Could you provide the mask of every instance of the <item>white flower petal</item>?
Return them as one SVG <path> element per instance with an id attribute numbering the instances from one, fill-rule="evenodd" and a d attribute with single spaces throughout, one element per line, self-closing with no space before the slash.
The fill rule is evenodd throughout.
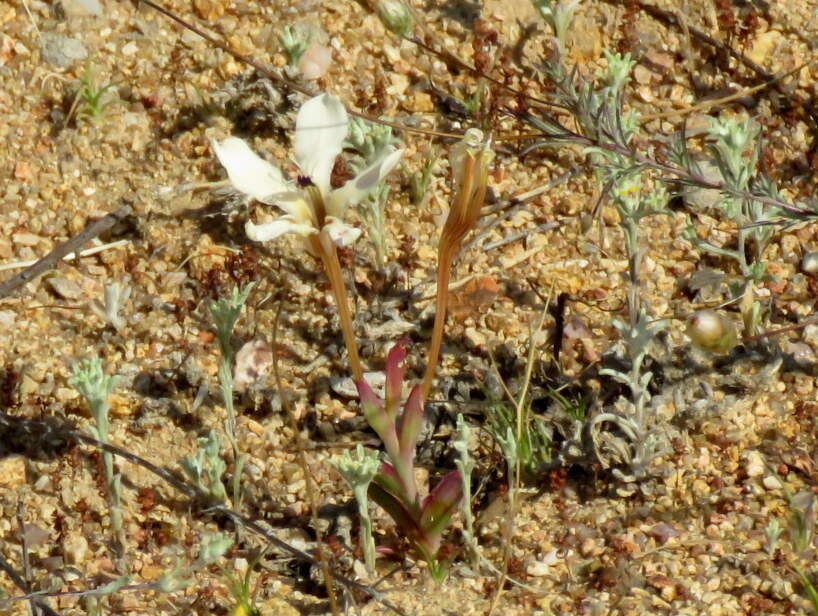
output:
<path id="1" fill-rule="evenodd" d="M 402 156 L 404 149 L 394 150 L 389 149 L 383 156 L 353 179 L 331 193 L 326 201 L 326 205 L 328 214 L 339 218 L 343 217 L 345 211 L 348 206 L 357 204 L 373 190 L 397 164 Z"/>
<path id="2" fill-rule="evenodd" d="M 304 193 L 300 191 L 293 191 L 285 193 L 280 193 L 273 196 L 269 203 L 273 204 L 282 210 L 295 222 L 306 225 L 315 226 L 316 222 L 313 216 L 313 210 L 310 204 L 304 197 Z"/>
<path id="3" fill-rule="evenodd" d="M 315 228 L 310 225 L 301 224 L 293 221 L 290 217 L 283 217 L 274 221 L 257 225 L 248 220 L 245 226 L 245 231 L 249 239 L 259 242 L 263 242 L 272 240 L 286 233 L 295 233 L 302 236 L 307 236 L 317 232 Z"/>
<path id="4" fill-rule="evenodd" d="M 331 173 L 337 156 L 341 151 L 348 132 L 348 117 L 343 105 L 337 97 L 325 93 L 309 100 L 300 108 L 296 121 L 295 144 L 295 156 L 302 173 L 308 176 L 324 195 L 329 191 Z"/>
<path id="5" fill-rule="evenodd" d="M 354 243 L 360 236 L 362 232 L 360 229 L 346 224 L 334 217 L 328 217 L 324 229 L 328 234 L 334 243 L 340 246 L 348 246 Z"/>
<path id="6" fill-rule="evenodd" d="M 281 171 L 254 153 L 250 147 L 241 139 L 234 137 L 230 137 L 221 142 L 213 140 L 212 145 L 215 153 L 219 160 L 226 170 L 231 183 L 236 190 L 260 201 L 266 201 L 274 194 L 291 191 L 293 187 L 283 177 Z"/>

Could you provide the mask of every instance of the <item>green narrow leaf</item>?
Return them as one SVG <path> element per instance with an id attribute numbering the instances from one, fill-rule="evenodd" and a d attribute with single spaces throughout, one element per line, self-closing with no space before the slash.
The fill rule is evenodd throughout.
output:
<path id="1" fill-rule="evenodd" d="M 363 380 L 356 383 L 363 411 L 368 423 L 378 435 L 382 441 L 390 458 L 394 461 L 399 459 L 400 450 L 394 421 L 385 410 L 383 404 L 368 384 Z"/>
<path id="2" fill-rule="evenodd" d="M 404 464 L 409 467 L 413 466 L 415 451 L 418 437 L 420 433 L 424 417 L 424 407 L 420 387 L 416 385 L 412 390 L 404 406 L 404 410 L 398 422 L 397 431 L 400 448 L 401 459 Z"/>
<path id="3" fill-rule="evenodd" d="M 402 396 L 402 387 L 405 371 L 405 366 L 404 361 L 407 355 L 405 345 L 406 341 L 402 339 L 395 344 L 388 353 L 386 363 L 386 414 L 394 421 L 397 415 Z"/>

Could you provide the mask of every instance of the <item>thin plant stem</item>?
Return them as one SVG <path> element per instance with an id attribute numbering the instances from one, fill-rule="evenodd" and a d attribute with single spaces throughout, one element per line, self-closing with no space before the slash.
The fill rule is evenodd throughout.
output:
<path id="1" fill-rule="evenodd" d="M 333 616 L 339 616 L 340 613 L 333 583 L 332 573 L 324 552 L 322 534 L 319 521 L 317 501 L 311 473 L 310 474 L 306 453 L 306 443 L 297 423 L 294 413 L 284 390 L 278 363 L 277 342 L 281 312 L 283 307 L 283 302 L 279 302 L 274 321 L 272 338 L 273 358 L 273 371 L 282 405 L 286 413 L 296 444 L 299 462 L 305 480 L 306 494 L 310 509 L 313 527 L 316 534 L 317 549 L 316 554 L 322 573 Z"/>
<path id="2" fill-rule="evenodd" d="M 437 288 L 436 297 L 436 311 L 432 335 L 427 354 L 427 362 L 421 388 L 421 399 L 425 400 L 430 390 L 435 374 L 441 348 L 446 317 L 448 298 L 448 287 L 451 275 L 451 267 L 454 255 L 456 251 L 454 245 L 441 243 L 438 259 Z"/>
<path id="3" fill-rule="evenodd" d="M 223 352 L 220 360 L 219 375 L 220 386 L 227 414 L 225 425 L 227 437 L 233 453 L 234 469 L 231 484 L 233 502 L 237 508 L 241 506 L 241 475 L 243 468 L 243 457 L 239 449 L 236 434 L 237 423 L 233 397 L 234 390 L 233 383 L 232 366 L 233 358 L 231 352 L 229 357 Z"/>
<path id="4" fill-rule="evenodd" d="M 310 236 L 309 240 L 312 248 L 320 257 L 327 277 L 331 286 L 338 310 L 340 323 L 349 358 L 349 364 L 356 382 L 363 380 L 363 371 L 357 348 L 357 342 L 354 331 L 349 304 L 349 300 L 340 264 L 334 244 L 328 236 L 323 231 L 319 234 Z"/>
<path id="5" fill-rule="evenodd" d="M 508 496 L 509 506 L 506 522 L 503 526 L 503 532 L 505 536 L 502 565 L 498 574 L 498 581 L 495 593 L 488 614 L 491 616 L 498 605 L 502 590 L 508 575 L 508 563 L 511 552 L 511 542 L 514 532 L 514 525 L 518 504 L 517 496 L 519 492 L 522 467 L 520 455 L 514 461 L 514 467 L 513 477 L 509 477 Z M 515 405 L 516 421 L 515 429 L 516 433 L 514 437 L 518 445 L 522 442 L 524 425 L 528 423 L 528 414 L 526 400 L 532 376 L 536 349 L 534 343 L 535 337 L 541 330 L 550 305 L 551 293 L 544 307 L 537 327 L 530 331 L 529 350 L 522 390 L 516 400 L 512 399 Z"/>

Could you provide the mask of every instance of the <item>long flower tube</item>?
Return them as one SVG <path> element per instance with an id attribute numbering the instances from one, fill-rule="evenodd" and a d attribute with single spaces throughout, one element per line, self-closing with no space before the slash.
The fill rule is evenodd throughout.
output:
<path id="1" fill-rule="evenodd" d="M 482 130 L 470 129 L 452 151 L 451 162 L 454 178 L 455 196 L 444 225 L 439 243 L 438 257 L 436 301 L 436 311 L 433 331 L 428 350 L 426 367 L 421 387 L 421 398 L 425 400 L 431 388 L 439 358 L 447 312 L 448 292 L 452 264 L 461 250 L 463 237 L 477 224 L 486 195 L 488 176 L 488 168 L 493 156 L 490 139 L 484 141 Z"/>

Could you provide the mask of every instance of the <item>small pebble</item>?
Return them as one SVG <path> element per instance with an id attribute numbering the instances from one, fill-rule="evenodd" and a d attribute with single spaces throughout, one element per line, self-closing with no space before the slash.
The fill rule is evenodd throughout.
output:
<path id="1" fill-rule="evenodd" d="M 813 251 L 805 254 L 802 259 L 801 264 L 801 270 L 805 273 L 810 274 L 814 274 L 818 273 L 818 251 Z"/>
<path id="2" fill-rule="evenodd" d="M 98 0 L 61 0 L 61 3 L 63 10 L 68 17 L 76 17 L 92 15 L 97 16 L 101 16 L 103 12 L 102 7 Z"/>
<path id="3" fill-rule="evenodd" d="M 758 477 L 764 475 L 765 467 L 763 459 L 759 452 L 755 451 L 750 451 L 747 456 L 747 463 L 746 470 L 748 477 Z"/>
<path id="4" fill-rule="evenodd" d="M 48 279 L 46 284 L 59 298 L 66 299 L 77 299 L 82 296 L 83 292 L 77 283 L 69 279 L 62 277 L 54 277 Z"/>
<path id="5" fill-rule="evenodd" d="M 82 42 L 76 39 L 63 35 L 52 33 L 44 33 L 41 39 L 42 51 L 42 58 L 49 64 L 59 69 L 65 69 L 70 67 L 75 63 L 83 60 L 88 56 L 88 52 Z"/>
<path id="6" fill-rule="evenodd" d="M 88 541 L 81 535 L 74 535 L 69 537 L 63 542 L 66 561 L 70 564 L 77 565 L 83 563 L 88 552 Z"/>

